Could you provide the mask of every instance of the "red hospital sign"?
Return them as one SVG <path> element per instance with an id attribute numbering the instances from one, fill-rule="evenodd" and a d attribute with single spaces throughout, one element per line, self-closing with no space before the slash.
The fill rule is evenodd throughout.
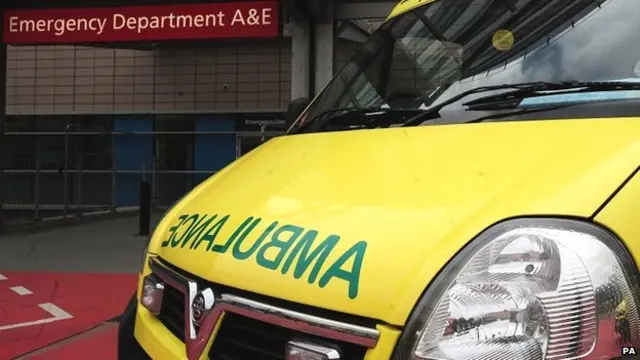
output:
<path id="1" fill-rule="evenodd" d="M 24 9 L 9 9 L 4 12 L 4 42 L 10 44 L 98 43 L 111 42 L 215 39 L 238 38 L 270 38 L 279 36 L 279 8 L 277 0 L 264 1 L 213 3 L 178 5 L 139 6 L 86 8 Z"/>

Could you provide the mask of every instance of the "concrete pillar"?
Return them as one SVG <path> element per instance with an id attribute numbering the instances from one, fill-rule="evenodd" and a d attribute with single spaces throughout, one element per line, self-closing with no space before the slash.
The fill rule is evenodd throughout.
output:
<path id="1" fill-rule="evenodd" d="M 334 0 L 325 0 L 327 15 L 321 22 L 316 24 L 315 39 L 315 44 L 316 48 L 315 55 L 315 90 L 316 94 L 320 91 L 333 76 L 334 40 L 335 36 L 334 35 L 335 24 L 334 17 Z"/>
<path id="2" fill-rule="evenodd" d="M 292 33 L 292 45 L 291 88 L 291 100 L 301 97 L 310 97 L 309 91 L 310 89 L 310 73 L 311 69 L 309 68 L 311 51 L 310 26 L 309 22 L 295 22 Z"/>

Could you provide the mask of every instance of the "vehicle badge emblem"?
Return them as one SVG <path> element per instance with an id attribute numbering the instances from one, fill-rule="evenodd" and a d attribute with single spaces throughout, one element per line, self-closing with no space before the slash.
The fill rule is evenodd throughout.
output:
<path id="1" fill-rule="evenodd" d="M 215 303 L 215 295 L 210 288 L 207 288 L 197 293 L 193 300 L 191 307 L 193 321 L 196 326 L 200 326 L 202 322 L 206 317 L 213 307 Z"/>

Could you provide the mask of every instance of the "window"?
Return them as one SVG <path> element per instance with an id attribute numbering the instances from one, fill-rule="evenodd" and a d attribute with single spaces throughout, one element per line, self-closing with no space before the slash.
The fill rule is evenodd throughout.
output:
<path id="1" fill-rule="evenodd" d="M 192 170 L 193 166 L 194 136 L 193 132 L 195 128 L 195 116 L 189 115 L 159 115 L 155 117 L 154 126 L 154 131 L 161 133 L 156 135 L 156 159 L 159 170 Z"/>
<path id="2" fill-rule="evenodd" d="M 25 134 L 35 131 L 35 117 L 31 116 L 7 116 L 6 121 L 6 134 L 4 138 L 4 142 L 3 147 L 5 155 L 4 160 L 5 169 L 20 170 L 35 169 L 36 137 L 31 135 Z"/>
<path id="3" fill-rule="evenodd" d="M 84 170 L 103 170 L 110 169 L 112 165 L 111 140 L 112 116 L 106 115 L 72 115 L 68 116 L 37 116 L 35 130 L 39 135 L 35 136 L 40 160 L 41 169 L 64 169 L 66 158 L 68 169 L 80 168 Z"/>
<path id="4" fill-rule="evenodd" d="M 72 121 L 73 127 L 69 129 L 71 134 L 80 132 L 83 135 L 73 135 L 69 136 L 70 144 L 70 151 L 73 157 L 72 161 L 76 162 L 81 161 L 81 164 L 76 164 L 76 166 L 81 166 L 83 170 L 106 170 L 111 169 L 113 156 L 112 151 L 112 138 L 111 133 L 113 117 L 108 115 L 93 115 L 89 116 L 79 116 L 68 119 Z"/>

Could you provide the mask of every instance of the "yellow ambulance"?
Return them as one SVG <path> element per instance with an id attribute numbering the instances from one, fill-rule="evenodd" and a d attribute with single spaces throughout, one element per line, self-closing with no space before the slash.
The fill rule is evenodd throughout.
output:
<path id="1" fill-rule="evenodd" d="M 314 100 L 297 99 L 291 104 L 288 134 L 266 142 L 202 183 L 167 211 L 148 244 L 137 292 L 121 317 L 119 359 L 202 360 L 473 360 L 614 359 L 634 353 L 640 346 L 640 50 L 640 0 L 403 0 Z"/>

